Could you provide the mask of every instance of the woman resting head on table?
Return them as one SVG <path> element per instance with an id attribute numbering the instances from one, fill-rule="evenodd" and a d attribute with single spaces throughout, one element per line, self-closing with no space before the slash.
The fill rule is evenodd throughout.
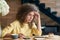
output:
<path id="1" fill-rule="evenodd" d="M 33 4 L 31 4 L 27 3 L 27 4 L 20 5 L 22 6 L 20 7 L 16 16 L 16 20 L 10 24 L 10 25 L 3 29 L 2 33 L 2 37 L 11 37 L 11 34 L 18 34 L 20 36 L 18 37 L 24 38 L 25 37 L 29 37 L 33 36 L 33 34 L 36 36 L 41 36 L 42 32 L 41 27 L 41 23 L 39 11 L 37 7 Z M 35 23 L 35 21 L 36 21 L 36 22 Z"/>

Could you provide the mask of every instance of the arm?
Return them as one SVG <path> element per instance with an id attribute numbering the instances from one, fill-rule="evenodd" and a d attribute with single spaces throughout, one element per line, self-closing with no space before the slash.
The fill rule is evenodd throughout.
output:
<path id="1" fill-rule="evenodd" d="M 9 26 L 8 26 L 2 30 L 2 37 L 10 37 L 10 32 L 11 32 L 13 28 Z"/>
<path id="2" fill-rule="evenodd" d="M 13 22 L 2 30 L 2 37 L 10 36 L 14 31 L 15 34 L 15 31 L 13 29 L 18 26 L 20 26 L 18 24 L 20 23 L 16 20 Z M 19 28 L 18 31 L 16 32 L 19 32 Z"/>
<path id="3" fill-rule="evenodd" d="M 33 36 L 33 34 L 36 36 L 41 36 L 42 32 L 42 30 L 38 29 L 36 25 L 35 24 L 34 22 L 32 28 L 31 34 L 32 32 L 31 36 Z"/>
<path id="4" fill-rule="evenodd" d="M 37 28 L 40 32 L 41 30 L 41 25 L 40 14 L 37 12 L 35 12 L 35 18 L 37 21 Z"/>
<path id="5" fill-rule="evenodd" d="M 33 26 L 34 24 L 33 28 L 34 27 L 32 30 L 32 33 L 38 36 L 41 36 L 42 33 L 41 26 L 40 14 L 37 12 L 35 12 L 35 15 L 34 20 L 35 20 L 37 25 L 36 26 L 34 22 Z"/>
<path id="6" fill-rule="evenodd" d="M 14 22 L 9 25 L 11 26 L 7 26 L 7 27 L 3 29 L 2 33 L 2 37 L 11 37 L 11 34 L 19 34 L 19 35 L 21 38 L 20 27 L 21 29 L 19 21 L 15 20 L 17 21 L 14 21 Z"/>
<path id="7" fill-rule="evenodd" d="M 16 25 L 13 23 L 9 24 L 11 25 L 5 27 L 2 31 L 2 37 L 6 37 L 10 36 L 14 26 Z"/>

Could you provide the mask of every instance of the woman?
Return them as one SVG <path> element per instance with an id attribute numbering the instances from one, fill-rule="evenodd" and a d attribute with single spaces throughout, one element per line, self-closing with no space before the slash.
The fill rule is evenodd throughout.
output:
<path id="1" fill-rule="evenodd" d="M 4 30 L 3 28 L 2 35 L 2 37 L 11 37 L 11 34 L 18 34 L 20 38 L 21 36 L 22 38 L 26 37 L 30 37 L 34 35 L 37 36 L 41 36 L 42 33 L 41 28 L 40 16 L 38 8 L 33 4 L 23 4 L 18 11 L 16 18 L 18 20 L 16 20 L 9 25 L 11 26 L 7 26 Z M 36 25 L 35 23 L 36 20 Z"/>

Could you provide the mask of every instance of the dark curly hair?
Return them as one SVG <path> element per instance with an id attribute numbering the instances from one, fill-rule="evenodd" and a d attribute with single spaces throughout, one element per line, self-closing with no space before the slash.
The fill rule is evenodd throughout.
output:
<path id="1" fill-rule="evenodd" d="M 21 24 L 23 24 L 28 13 L 32 11 L 36 11 L 39 12 L 38 7 L 36 5 L 28 3 L 21 5 L 21 7 L 20 7 L 16 16 L 16 19 L 20 21 Z"/>

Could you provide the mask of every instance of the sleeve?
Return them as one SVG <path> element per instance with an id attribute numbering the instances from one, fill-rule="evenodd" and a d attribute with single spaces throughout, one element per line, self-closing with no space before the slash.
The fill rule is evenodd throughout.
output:
<path id="1" fill-rule="evenodd" d="M 10 26 L 8 26 L 2 30 L 2 37 L 3 37 L 8 33 L 10 33 L 13 29 L 11 24 Z"/>
<path id="2" fill-rule="evenodd" d="M 13 34 L 11 33 L 16 33 L 14 34 L 19 33 L 20 33 L 20 25 L 19 20 L 18 22 L 17 20 L 13 22 L 8 26 L 2 30 L 2 37 L 3 37 L 8 33 Z"/>
<path id="3" fill-rule="evenodd" d="M 34 22 L 33 24 L 31 32 L 33 36 L 33 34 L 36 36 L 41 36 L 42 34 L 42 30 L 40 31 L 38 30 L 36 25 L 35 24 Z"/>
<path id="4" fill-rule="evenodd" d="M 15 22 L 12 22 L 9 26 L 5 27 L 2 31 L 2 37 L 4 37 L 7 33 L 11 33 L 13 29 L 14 25 L 15 27 Z"/>

